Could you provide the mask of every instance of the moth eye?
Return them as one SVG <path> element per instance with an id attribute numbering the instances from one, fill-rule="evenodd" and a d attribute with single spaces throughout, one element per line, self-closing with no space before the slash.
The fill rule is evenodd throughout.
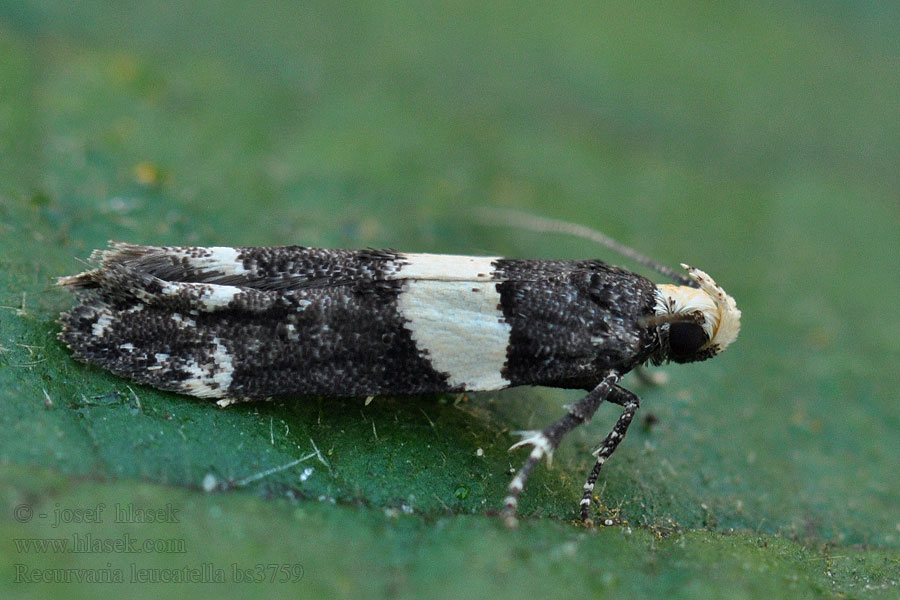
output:
<path id="1" fill-rule="evenodd" d="M 669 333 L 669 346 L 671 355 L 675 359 L 679 359 L 690 358 L 697 354 L 700 349 L 708 340 L 706 333 L 699 324 L 691 322 L 678 322 L 670 324 Z"/>

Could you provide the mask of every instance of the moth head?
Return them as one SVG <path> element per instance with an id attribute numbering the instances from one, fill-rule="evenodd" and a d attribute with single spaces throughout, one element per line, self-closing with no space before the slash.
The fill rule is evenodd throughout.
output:
<path id="1" fill-rule="evenodd" d="M 654 309 L 655 315 L 649 321 L 658 327 L 661 341 L 663 358 L 681 363 L 704 360 L 722 352 L 736 339 L 740 330 L 741 311 L 737 308 L 735 302 L 711 277 L 701 270 L 682 264 L 691 280 L 699 287 L 664 284 L 657 286 L 657 295 Z"/>

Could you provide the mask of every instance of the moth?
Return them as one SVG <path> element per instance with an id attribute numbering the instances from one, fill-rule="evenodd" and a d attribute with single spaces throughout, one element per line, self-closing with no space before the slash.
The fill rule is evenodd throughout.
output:
<path id="1" fill-rule="evenodd" d="M 284 396 L 364 397 L 489 391 L 524 385 L 586 390 L 586 395 L 568 407 L 565 415 L 541 430 L 522 432 L 523 438 L 510 449 L 531 446 L 531 452 L 509 484 L 502 512 L 507 524 L 515 525 L 518 500 L 530 473 L 543 458 L 550 458 L 568 432 L 589 421 L 604 400 L 622 406 L 621 416 L 594 453 L 597 459 L 584 485 L 579 513 L 588 522 L 593 490 L 602 466 L 623 438 L 639 406 L 638 396 L 618 384 L 625 374 L 641 365 L 706 360 L 724 351 L 739 335 L 741 314 L 734 300 L 703 271 L 686 265 L 686 278 L 595 232 L 572 225 L 536 217 L 511 215 L 524 228 L 582 234 L 676 279 L 677 284 L 657 284 L 640 275 L 598 260 L 543 260 L 300 247 L 214 247 L 146 246 L 115 242 L 90 256 L 97 268 L 59 280 L 59 284 L 77 293 L 78 305 L 61 316 L 61 338 L 75 358 L 159 389 L 217 400 L 219 405 Z"/>

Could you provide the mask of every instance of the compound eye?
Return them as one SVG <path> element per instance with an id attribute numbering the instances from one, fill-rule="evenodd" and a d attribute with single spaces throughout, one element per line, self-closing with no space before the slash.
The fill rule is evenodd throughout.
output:
<path id="1" fill-rule="evenodd" d="M 677 322 L 671 324 L 669 328 L 669 348 L 673 359 L 689 359 L 696 355 L 698 352 L 708 341 L 707 335 L 703 329 L 699 324 L 691 322 Z"/>

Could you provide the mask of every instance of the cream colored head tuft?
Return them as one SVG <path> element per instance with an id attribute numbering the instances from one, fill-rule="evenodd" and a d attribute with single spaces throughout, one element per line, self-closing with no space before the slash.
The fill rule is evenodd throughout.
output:
<path id="1" fill-rule="evenodd" d="M 682 264 L 691 279 L 696 282 L 699 288 L 666 284 L 658 285 L 658 293 L 655 312 L 658 317 L 675 317 L 681 315 L 688 317 L 694 317 L 707 335 L 707 341 L 697 352 L 709 356 L 720 353 L 737 339 L 740 329 L 741 310 L 737 309 L 735 301 L 706 273 L 698 269 Z"/>

